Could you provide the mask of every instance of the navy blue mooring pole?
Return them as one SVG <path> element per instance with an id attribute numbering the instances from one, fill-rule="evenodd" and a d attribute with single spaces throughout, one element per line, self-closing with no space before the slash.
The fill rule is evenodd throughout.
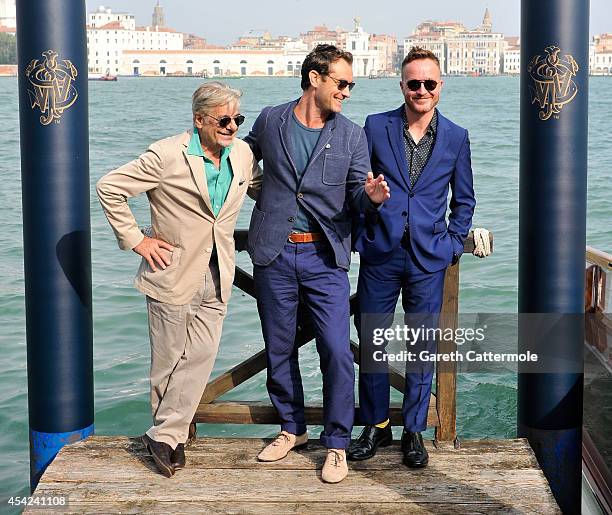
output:
<path id="1" fill-rule="evenodd" d="M 547 349 L 548 357 L 538 364 L 541 373 L 518 373 L 518 436 L 528 438 L 556 499 L 563 513 L 579 513 L 581 500 L 581 460 L 584 322 L 584 283 L 585 271 L 587 171 L 589 0 L 521 0 L 521 110 L 519 272 L 519 313 L 533 313 L 542 318 L 530 327 L 551 325 L 555 328 L 536 343 Z M 531 335 L 520 334 L 520 346 L 525 350 Z"/>
<path id="2" fill-rule="evenodd" d="M 17 5 L 17 28 L 22 189 L 26 311 L 26 319 L 30 440 L 31 488 L 35 488 L 43 472 L 63 445 L 77 441 L 93 433 L 93 375 L 88 130 L 87 59 L 85 7 L 84 0 L 18 0 Z"/>

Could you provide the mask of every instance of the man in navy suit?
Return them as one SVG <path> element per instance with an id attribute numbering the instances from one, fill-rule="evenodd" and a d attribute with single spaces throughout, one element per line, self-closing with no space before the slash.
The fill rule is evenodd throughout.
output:
<path id="1" fill-rule="evenodd" d="M 323 381 L 324 428 L 320 440 L 329 451 L 321 474 L 324 481 L 333 483 L 341 481 L 348 472 L 345 449 L 349 446 L 354 414 L 354 369 L 349 337 L 349 283 L 347 273 L 350 264 L 352 212 L 372 211 L 389 197 L 389 190 L 382 175 L 373 180 L 364 130 L 340 114 L 343 102 L 348 99 L 353 86 L 352 55 L 331 45 L 318 45 L 304 60 L 301 70 L 302 96 L 297 100 L 263 110 L 246 139 L 257 159 L 264 162 L 263 186 L 252 214 L 248 237 L 248 249 L 253 261 L 257 303 L 266 347 L 268 392 L 281 420 L 281 432 L 257 457 L 262 461 L 274 461 L 284 458 L 291 449 L 305 445 L 307 441 L 303 391 L 298 362 L 298 347 L 295 341 L 298 301 L 302 298 L 313 322 Z"/>
<path id="2" fill-rule="evenodd" d="M 436 329 L 441 308 L 445 269 L 459 260 L 470 228 L 475 205 L 468 132 L 447 119 L 436 109 L 442 87 L 439 59 L 430 51 L 416 47 L 411 49 L 403 61 L 401 87 L 405 102 L 400 108 L 367 117 L 365 125 L 373 172 L 383 174 L 394 195 L 379 210 L 359 217 L 355 245 L 361 257 L 358 285 L 359 313 L 355 320 L 360 338 L 361 356 L 359 382 L 360 415 L 365 424 L 363 432 L 349 448 L 348 459 L 365 460 L 375 455 L 378 446 L 388 445 L 393 440 L 388 416 L 389 402 L 389 379 L 381 345 L 375 336 L 390 327 L 401 290 L 405 324 L 413 328 Z M 405 391 L 402 410 L 404 427 L 402 446 L 405 465 L 414 468 L 427 466 L 428 457 L 420 432 L 426 429 L 433 371 L 433 362 L 418 359 L 420 351 L 435 352 L 434 332 L 422 331 L 431 336 L 405 342 L 417 358 L 415 363 L 407 363 Z M 452 195 L 449 207 L 448 200 L 449 185 Z M 446 216 L 448 206 L 450 210 L 447 225 Z"/>

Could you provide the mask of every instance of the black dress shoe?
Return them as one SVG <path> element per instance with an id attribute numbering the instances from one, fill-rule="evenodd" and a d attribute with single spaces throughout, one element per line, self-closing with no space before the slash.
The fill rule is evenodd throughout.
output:
<path id="1" fill-rule="evenodd" d="M 384 447 L 392 444 L 392 436 L 391 425 L 390 423 L 384 428 L 379 428 L 373 425 L 366 425 L 357 440 L 351 443 L 348 450 L 347 456 L 350 461 L 360 461 L 369 459 L 375 455 L 378 447 Z"/>
<path id="2" fill-rule="evenodd" d="M 185 450 L 185 444 L 179 443 L 176 448 L 171 455 L 171 462 L 173 467 L 175 471 L 184 468 L 186 463 Z"/>
<path id="3" fill-rule="evenodd" d="M 159 442 L 152 439 L 145 433 L 141 438 L 141 441 L 148 450 L 155 462 L 161 473 L 168 478 L 172 476 L 175 471 L 172 465 L 171 456 L 173 450 L 171 446 L 163 442 Z"/>
<path id="4" fill-rule="evenodd" d="M 424 446 L 422 436 L 420 432 L 412 432 L 403 430 L 401 447 L 404 455 L 403 463 L 410 468 L 424 468 L 428 463 L 428 453 Z"/>

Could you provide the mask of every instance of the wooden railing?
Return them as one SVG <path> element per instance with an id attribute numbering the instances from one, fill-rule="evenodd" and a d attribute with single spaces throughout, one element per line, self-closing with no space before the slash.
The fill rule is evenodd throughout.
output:
<path id="1" fill-rule="evenodd" d="M 275 410 L 271 404 L 257 401 L 226 401 L 218 400 L 221 396 L 248 380 L 266 368 L 265 350 L 262 350 L 210 381 L 205 390 L 192 423 L 279 424 L 279 419 Z M 428 415 L 428 427 L 434 427 L 436 440 L 457 442 L 456 421 L 456 365 L 452 362 L 439 362 L 436 376 L 436 394 L 432 393 Z M 459 274 L 460 262 L 447 268 L 445 277 L 443 299 L 440 321 L 440 328 L 456 328 L 459 298 Z M 297 345 L 302 346 L 314 339 L 314 333 L 301 308 L 298 312 Z M 237 265 L 235 274 L 234 285 L 255 298 L 254 278 Z M 305 406 L 306 424 L 323 425 L 323 406 Z M 405 385 L 404 373 L 396 369 L 390 363 L 389 370 L 391 386 L 403 393 Z M 246 251 L 247 231 L 238 229 L 235 233 L 236 251 Z M 392 424 L 403 426 L 401 405 L 390 406 L 390 419 Z M 438 342 L 438 353 L 451 353 L 457 349 L 454 341 Z M 467 258 L 474 250 L 473 233 L 470 233 L 463 248 Z M 359 345 L 351 340 L 350 344 L 354 357 L 355 363 L 359 364 Z M 354 293 L 350 298 L 350 314 L 353 315 L 357 307 L 357 297 Z M 355 425 L 360 425 L 359 407 L 355 409 Z"/>

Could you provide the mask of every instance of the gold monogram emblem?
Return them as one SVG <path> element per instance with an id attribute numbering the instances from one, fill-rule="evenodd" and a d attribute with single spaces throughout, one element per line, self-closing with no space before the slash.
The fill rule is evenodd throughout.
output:
<path id="1" fill-rule="evenodd" d="M 52 50 L 48 50 L 42 53 L 44 60 L 35 59 L 30 62 L 26 70 L 26 76 L 33 89 L 28 88 L 32 109 L 38 108 L 42 114 L 40 118 L 41 124 L 48 125 L 53 121 L 59 123 L 63 112 L 74 104 L 78 96 L 77 91 L 73 83 L 78 73 L 71 61 L 64 59 L 57 61 L 58 53 Z"/>
<path id="2" fill-rule="evenodd" d="M 533 81 L 530 90 L 532 94 L 532 104 L 538 103 L 541 110 L 538 115 L 541 120 L 548 120 L 552 116 L 557 120 L 562 107 L 574 99 L 578 91 L 576 83 L 572 80 L 579 68 L 574 58 L 570 55 L 559 58 L 560 49 L 555 46 L 550 46 L 545 49 L 546 56 L 536 55 L 528 65 L 528 71 Z"/>

